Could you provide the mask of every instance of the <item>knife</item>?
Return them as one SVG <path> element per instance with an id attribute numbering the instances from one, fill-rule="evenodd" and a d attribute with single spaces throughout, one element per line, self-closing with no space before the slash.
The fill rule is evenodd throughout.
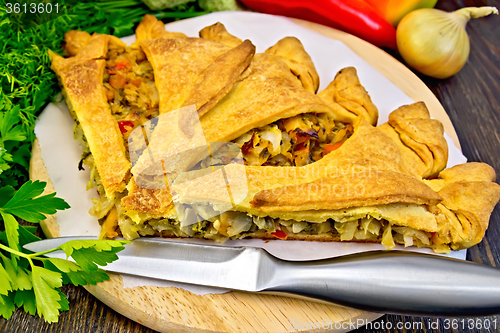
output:
<path id="1" fill-rule="evenodd" d="M 141 238 L 131 242 L 119 254 L 119 259 L 103 267 L 108 271 L 165 280 L 252 292 L 256 292 L 319 300 L 372 312 L 412 315 L 453 316 L 483 316 L 500 313 L 500 269 L 465 261 L 438 256 L 404 251 L 373 251 L 320 260 L 306 261 L 289 261 L 278 259 L 261 248 L 216 246 L 164 240 L 160 238 Z M 55 248 L 70 240 L 81 239 L 97 239 L 93 237 L 61 237 L 29 243 L 23 247 L 34 252 L 41 252 Z M 49 257 L 66 258 L 65 252 L 57 251 L 45 255 Z"/>

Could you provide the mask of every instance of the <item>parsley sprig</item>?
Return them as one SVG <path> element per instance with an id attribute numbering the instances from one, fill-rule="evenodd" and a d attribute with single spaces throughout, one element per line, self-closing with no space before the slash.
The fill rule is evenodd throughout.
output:
<path id="1" fill-rule="evenodd" d="M 36 223 L 46 219 L 46 214 L 53 214 L 58 210 L 68 209 L 69 205 L 62 199 L 55 197 L 55 193 L 41 195 L 47 183 L 38 181 L 28 181 L 16 191 L 10 186 L 0 187 L 0 213 L 5 229 L 0 235 L 0 316 L 9 319 L 17 307 L 22 307 L 27 312 L 33 315 L 37 314 L 48 322 L 56 322 L 60 311 L 68 310 L 68 300 L 59 288 L 64 284 L 70 283 L 76 285 L 95 284 L 109 279 L 107 273 L 99 267 L 119 259 L 116 253 L 122 250 L 127 241 L 111 240 L 75 240 L 67 242 L 56 248 L 41 253 L 31 253 L 22 246 L 41 239 L 34 235 L 37 227 L 23 226 L 17 222 L 16 217 L 31 222 Z M 62 249 L 68 258 L 71 257 L 74 261 L 55 258 L 47 258 L 43 255 Z"/>

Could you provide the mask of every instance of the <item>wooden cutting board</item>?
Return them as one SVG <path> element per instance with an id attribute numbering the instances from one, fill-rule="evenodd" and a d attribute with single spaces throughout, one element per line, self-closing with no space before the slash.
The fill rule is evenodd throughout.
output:
<path id="1" fill-rule="evenodd" d="M 284 297 L 237 292 L 231 292 L 220 294 L 197 295 L 185 290 L 172 287 L 164 288 L 148 286 L 124 289 L 121 277 L 115 274 L 110 274 L 110 280 L 94 286 L 86 286 L 88 291 L 110 307 L 125 316 L 146 326 L 161 332 L 295 332 L 297 327 L 306 332 L 349 332 L 349 322 L 368 322 L 376 319 L 382 315 L 328 304 Z M 391 81 L 415 101 L 425 101 L 433 117 L 442 120 L 446 132 L 453 140 L 456 146 L 460 147 L 456 133 L 450 120 L 438 100 L 422 81 L 405 66 L 382 50 L 352 35 L 320 25 L 300 20 L 292 20 L 300 25 L 331 38 L 341 41 Z M 55 191 L 42 161 L 39 143 L 35 139 L 30 166 L 30 177 L 34 180 L 47 181 L 46 194 Z M 60 237 L 56 216 L 49 216 L 41 225 L 46 237 Z M 307 324 L 312 325 L 316 324 L 315 328 L 307 329 Z"/>

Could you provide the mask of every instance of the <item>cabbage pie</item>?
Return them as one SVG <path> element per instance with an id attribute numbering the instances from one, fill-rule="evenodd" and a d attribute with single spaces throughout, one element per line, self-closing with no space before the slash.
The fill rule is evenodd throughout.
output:
<path id="1" fill-rule="evenodd" d="M 79 168 L 89 168 L 92 174 L 87 188 L 96 187 L 99 194 L 90 213 L 100 220 L 103 238 L 122 236 L 128 239 L 147 236 L 207 238 L 217 241 L 248 238 L 329 241 L 346 241 L 380 243 L 390 250 L 397 244 L 430 248 L 439 253 L 471 247 L 481 241 L 488 226 L 490 214 L 500 197 L 500 186 L 495 183 L 495 173 L 490 166 L 480 163 L 467 163 L 447 169 L 448 149 L 442 124 L 431 117 L 424 103 L 405 105 L 392 112 L 387 123 L 377 126 L 378 111 L 352 67 L 342 69 L 326 89 L 318 92 L 319 78 L 312 60 L 298 39 L 287 36 L 262 53 L 255 53 L 255 45 L 231 35 L 220 22 L 204 28 L 197 39 L 166 31 L 162 22 L 147 14 L 136 30 L 136 42 L 129 46 L 113 36 L 70 31 L 65 34 L 65 58 L 51 51 L 52 68 L 57 73 L 65 98 L 75 122 L 74 133 L 84 150 Z"/>

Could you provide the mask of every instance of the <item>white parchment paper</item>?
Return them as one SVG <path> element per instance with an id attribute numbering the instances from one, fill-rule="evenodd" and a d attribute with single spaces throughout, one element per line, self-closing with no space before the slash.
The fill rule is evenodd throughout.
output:
<path id="1" fill-rule="evenodd" d="M 390 113 L 401 105 L 410 104 L 414 102 L 396 86 L 342 43 L 302 27 L 288 19 L 281 17 L 245 12 L 221 12 L 167 24 L 167 30 L 181 32 L 197 38 L 199 30 L 218 21 L 224 24 L 230 33 L 242 39 L 250 39 L 257 48 L 257 52 L 263 52 L 282 38 L 288 36 L 295 36 L 301 41 L 313 60 L 321 79 L 320 90 L 326 88 L 340 69 L 353 65 L 357 70 L 360 81 L 369 93 L 374 103 L 379 109 L 379 124 L 386 122 Z M 43 159 L 58 196 L 63 198 L 71 205 L 70 209 L 56 213 L 62 236 L 91 235 L 97 236 L 101 232 L 97 219 L 88 214 L 92 197 L 97 197 L 95 190 L 85 191 L 86 185 L 89 178 L 89 170 L 78 171 L 78 163 L 81 157 L 81 147 L 73 138 L 73 122 L 65 103 L 55 105 L 50 103 L 40 116 L 35 131 L 40 143 Z M 226 241 L 225 246 L 247 246 L 262 247 L 279 258 L 291 260 L 311 260 L 343 255 L 363 251 L 385 249 L 381 244 L 336 243 L 271 240 L 267 241 L 253 240 Z M 197 294 L 220 293 L 228 290 L 170 282 L 126 275 L 122 275 L 125 288 L 148 285 L 183 288 Z M 447 134 L 445 134 L 449 147 L 449 156 L 448 167 L 466 162 L 466 159 Z M 463 260 L 467 251 L 463 250 L 446 255 Z M 215 244 L 211 240 L 185 239 L 186 242 L 206 243 Z M 408 248 L 409 251 L 433 253 L 430 249 Z M 129 44 L 135 41 L 135 36 L 130 36 L 122 39 Z M 397 249 L 405 249 L 399 245 Z"/>

